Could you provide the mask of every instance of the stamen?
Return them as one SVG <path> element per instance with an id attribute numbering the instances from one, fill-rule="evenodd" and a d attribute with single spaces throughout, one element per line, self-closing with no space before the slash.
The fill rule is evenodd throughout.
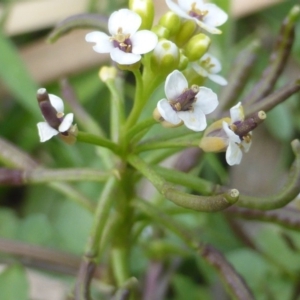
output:
<path id="1" fill-rule="evenodd" d="M 191 10 L 189 11 L 189 15 L 196 18 L 201 21 L 209 12 L 208 10 L 201 10 L 196 7 L 196 2 L 193 2 L 191 6 Z"/>
<path id="2" fill-rule="evenodd" d="M 110 38 L 110 39 L 113 43 L 115 47 L 117 47 L 121 50 L 127 53 L 131 53 L 132 49 L 132 45 L 130 39 L 130 34 L 123 34 L 123 30 L 120 26 L 117 31 L 117 34 L 111 37 Z"/>
<path id="3" fill-rule="evenodd" d="M 178 96 L 176 100 L 170 100 L 169 102 L 172 107 L 175 111 L 192 111 L 193 109 L 193 104 L 196 100 L 195 96 L 199 91 L 199 87 L 196 85 L 192 85 L 192 87 L 188 89 L 186 89 Z"/>

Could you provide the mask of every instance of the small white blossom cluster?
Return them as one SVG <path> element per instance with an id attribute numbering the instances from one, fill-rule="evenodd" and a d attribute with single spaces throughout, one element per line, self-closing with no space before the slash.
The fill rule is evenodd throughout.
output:
<path id="1" fill-rule="evenodd" d="M 130 65 L 140 61 L 141 55 L 152 51 L 155 47 L 158 41 L 156 34 L 148 30 L 142 30 L 138 31 L 141 25 L 142 21 L 141 17 L 136 13 L 128 9 L 122 9 L 115 12 L 110 16 L 108 23 L 108 30 L 111 36 L 107 35 L 106 33 L 97 31 L 86 34 L 86 41 L 97 43 L 93 48 L 97 53 L 109 53 L 112 60 L 121 65 Z"/>
<path id="2" fill-rule="evenodd" d="M 111 14 L 108 23 L 108 30 L 109 34 L 98 31 L 88 33 L 85 38 L 87 42 L 95 43 L 93 50 L 99 53 L 109 53 L 112 60 L 121 66 L 139 65 L 143 55 L 153 51 L 152 56 L 156 58 L 154 62 L 158 65 L 165 61 L 171 61 L 175 64 L 178 64 L 181 51 L 173 41 L 166 39 L 161 39 L 151 30 L 139 30 L 143 20 L 138 13 L 128 9 L 121 9 Z M 197 132 L 205 130 L 207 126 L 206 115 L 212 113 L 218 105 L 218 97 L 211 89 L 194 85 L 189 88 L 188 80 L 182 72 L 171 67 L 171 73 L 166 77 L 165 86 L 165 93 L 166 97 L 157 102 L 157 109 L 160 120 L 173 127 L 183 124 L 190 129 Z M 217 28 L 227 21 L 228 15 L 216 5 L 199 0 L 165 0 L 170 10 L 182 19 L 191 20 L 195 22 L 200 30 L 213 34 L 219 34 L 222 32 Z M 202 79 L 206 77 L 220 85 L 227 85 L 227 80 L 218 74 L 222 68 L 217 58 L 206 52 L 210 42 L 209 38 L 202 34 L 208 41 L 204 49 L 205 54 L 200 54 L 200 59 L 195 61 L 191 58 L 189 65 Z M 63 101 L 55 95 L 49 95 L 51 105 L 61 118 L 59 125 L 51 126 L 48 121 L 38 123 L 38 129 L 41 143 L 58 134 L 66 132 L 71 128 L 73 120 L 73 113 L 63 116 Z M 245 144 L 234 132 L 229 124 L 223 121 L 223 129 L 227 137 L 226 142 L 227 146 L 226 155 L 227 162 L 231 165 L 240 163 L 242 155 L 241 149 L 248 151 L 251 143 Z M 232 123 L 244 119 L 240 114 L 242 107 L 238 104 L 230 110 Z"/>

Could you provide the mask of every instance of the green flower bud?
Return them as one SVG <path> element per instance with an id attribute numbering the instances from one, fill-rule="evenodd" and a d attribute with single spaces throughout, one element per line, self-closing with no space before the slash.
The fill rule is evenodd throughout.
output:
<path id="1" fill-rule="evenodd" d="M 159 41 L 154 50 L 151 57 L 151 67 L 153 72 L 158 72 L 162 73 L 162 72 L 167 74 L 174 70 L 178 67 L 179 61 L 179 50 L 177 46 L 172 42 L 168 40 L 164 39 L 163 39 Z"/>
<path id="2" fill-rule="evenodd" d="M 129 9 L 139 14 L 142 19 L 142 23 L 139 29 L 139 30 L 146 29 L 150 30 L 152 26 L 154 17 L 154 4 L 152 0 L 129 0 Z"/>
<path id="3" fill-rule="evenodd" d="M 190 61 L 195 61 L 201 58 L 207 51 L 209 47 L 211 42 L 210 38 L 206 35 L 202 33 L 201 33 L 192 37 L 184 47 L 184 52 L 187 57 Z"/>
<path id="4" fill-rule="evenodd" d="M 168 39 L 170 37 L 170 33 L 169 29 L 168 29 L 163 26 L 158 24 L 153 27 L 151 31 L 153 31 L 158 37 L 159 38 Z"/>
<path id="5" fill-rule="evenodd" d="M 176 34 L 179 30 L 181 25 L 181 21 L 180 17 L 173 12 L 171 11 L 170 11 L 163 15 L 159 21 L 159 24 L 164 27 L 168 29 L 170 32 L 170 36 L 172 36 Z"/>
<path id="6" fill-rule="evenodd" d="M 187 79 L 190 86 L 193 85 L 203 86 L 205 82 L 206 78 L 200 75 L 192 68 L 188 68 L 184 70 L 183 73 L 186 78 Z"/>
<path id="7" fill-rule="evenodd" d="M 179 46 L 177 47 L 182 47 L 193 35 L 195 32 L 197 28 L 196 22 L 192 20 L 188 20 L 183 23 L 182 23 L 180 28 L 175 38 L 175 43 Z"/>
<path id="8" fill-rule="evenodd" d="M 178 70 L 180 70 L 181 71 L 186 69 L 187 67 L 189 62 L 188 58 L 184 55 L 183 51 L 180 48 L 180 55 L 179 59 Z"/>

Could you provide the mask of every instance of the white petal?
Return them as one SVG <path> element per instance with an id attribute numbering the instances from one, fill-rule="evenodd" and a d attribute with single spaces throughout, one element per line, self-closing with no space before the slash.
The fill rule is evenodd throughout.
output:
<path id="1" fill-rule="evenodd" d="M 39 122 L 37 125 L 38 129 L 38 133 L 40 138 L 40 142 L 44 142 L 50 139 L 54 136 L 58 134 L 59 132 L 55 129 L 51 127 L 48 123 L 44 122 Z"/>
<path id="2" fill-rule="evenodd" d="M 178 0 L 178 4 L 181 9 L 186 12 L 189 12 L 191 10 L 192 6 L 193 3 L 197 1 L 193 0 Z"/>
<path id="3" fill-rule="evenodd" d="M 223 121 L 222 126 L 223 124 L 223 128 L 228 138 L 229 142 L 233 142 L 239 144 L 241 143 L 241 141 L 238 135 L 237 135 L 229 128 L 229 124 L 227 124 L 227 123 Z"/>
<path id="4" fill-rule="evenodd" d="M 208 77 L 209 79 L 218 84 L 222 86 L 224 86 L 228 84 L 227 80 L 223 77 L 219 75 L 215 74 L 209 74 Z"/>
<path id="5" fill-rule="evenodd" d="M 243 108 L 241 104 L 241 102 L 238 102 L 237 104 L 230 109 L 230 114 L 232 123 L 234 123 L 238 121 L 243 121 L 244 119 L 244 113 Z"/>
<path id="6" fill-rule="evenodd" d="M 166 3 L 170 10 L 171 10 L 176 14 L 183 18 L 190 19 L 194 19 L 193 17 L 189 16 L 189 14 L 178 5 L 171 0 L 166 0 Z"/>
<path id="7" fill-rule="evenodd" d="M 194 62 L 191 64 L 193 69 L 201 76 L 203 77 L 207 77 L 208 75 L 208 71 L 206 70 L 196 62 Z"/>
<path id="8" fill-rule="evenodd" d="M 130 34 L 130 35 L 134 33 L 138 30 L 140 26 L 142 21 L 140 16 L 136 13 L 128 9 L 121 9 L 117 11 L 111 14 L 111 15 L 108 22 L 108 29 L 111 35 L 116 35 L 120 27 L 121 29 L 122 27 L 122 32 L 125 34 Z"/>
<path id="9" fill-rule="evenodd" d="M 142 54 L 147 53 L 153 50 L 155 47 L 158 41 L 156 34 L 148 30 L 141 30 L 132 35 L 130 39 L 132 43 L 132 53 L 137 54 Z"/>
<path id="10" fill-rule="evenodd" d="M 161 116 L 168 122 L 175 125 L 178 125 L 181 121 L 177 114 L 178 113 L 174 110 L 166 99 L 161 99 L 157 104 L 157 108 Z"/>
<path id="11" fill-rule="evenodd" d="M 217 27 L 222 25 L 227 21 L 228 17 L 228 16 L 224 11 L 214 4 L 208 3 L 203 6 L 205 7 L 204 9 L 208 11 L 208 14 L 204 17 L 203 22 L 209 26 L 213 27 Z"/>
<path id="12" fill-rule="evenodd" d="M 242 141 L 242 144 L 241 142 L 244 152 L 246 152 L 246 154 L 249 150 L 251 146 L 252 142 L 251 139 L 248 143 L 244 141 Z"/>
<path id="13" fill-rule="evenodd" d="M 54 107 L 57 112 L 63 113 L 64 111 L 64 105 L 63 100 L 59 97 L 55 95 L 51 94 L 49 94 L 49 97 L 51 105 Z"/>
<path id="14" fill-rule="evenodd" d="M 197 20 L 198 19 L 192 18 L 196 21 L 197 25 L 203 29 L 204 29 L 208 32 L 212 34 L 221 34 L 222 32 L 222 31 L 201 21 Z"/>
<path id="15" fill-rule="evenodd" d="M 74 116 L 73 113 L 68 113 L 70 114 L 67 114 L 64 118 L 62 122 L 59 126 L 58 130 L 60 131 L 58 132 L 64 132 L 68 130 L 71 126 L 73 121 Z"/>
<path id="16" fill-rule="evenodd" d="M 194 109 L 195 109 L 199 108 L 204 114 L 208 114 L 214 111 L 215 109 L 218 105 L 218 99 L 217 94 L 212 91 L 211 89 L 205 87 L 201 87 L 200 86 L 199 91 L 196 96 L 197 99 L 195 103 L 194 104 Z"/>
<path id="17" fill-rule="evenodd" d="M 232 142 L 230 142 L 228 147 L 226 151 L 226 159 L 227 163 L 231 166 L 233 165 L 240 164 L 242 157 L 242 152 L 238 145 L 236 143 Z"/>
<path id="18" fill-rule="evenodd" d="M 209 64 L 213 66 L 209 68 L 209 73 L 217 73 L 221 71 L 222 69 L 221 63 L 220 62 L 217 58 L 212 55 L 208 53 L 206 53 L 201 57 L 200 62 L 204 61 L 209 60 Z"/>
<path id="19" fill-rule="evenodd" d="M 206 118 L 204 114 L 201 110 L 195 110 L 194 108 L 194 111 L 178 111 L 177 114 L 180 119 L 184 122 L 185 126 L 194 131 L 201 131 L 205 129 L 207 125 Z"/>
<path id="20" fill-rule="evenodd" d="M 97 44 L 93 46 L 94 51 L 98 52 L 99 53 L 109 53 L 114 47 L 112 41 L 111 41 L 109 36 L 105 33 L 97 31 L 93 31 L 95 32 L 88 33 L 85 37 L 85 40 L 88 42 L 93 42 Z"/>
<path id="21" fill-rule="evenodd" d="M 186 88 L 188 88 L 188 83 L 185 77 L 180 71 L 176 70 L 175 70 L 167 76 L 165 84 L 165 94 L 168 100 L 175 100 L 179 95 L 183 93 Z"/>
<path id="22" fill-rule="evenodd" d="M 137 62 L 141 59 L 141 55 L 137 54 L 129 53 L 127 53 L 123 51 L 118 48 L 114 48 L 110 53 L 111 59 L 121 65 L 129 65 L 133 64 Z"/>

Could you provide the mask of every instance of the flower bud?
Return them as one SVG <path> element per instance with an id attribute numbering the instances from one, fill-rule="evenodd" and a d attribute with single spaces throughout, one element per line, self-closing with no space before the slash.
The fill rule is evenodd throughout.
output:
<path id="1" fill-rule="evenodd" d="M 180 54 L 179 58 L 179 62 L 178 67 L 177 69 L 181 71 L 186 69 L 188 65 L 189 61 L 187 57 L 184 55 L 182 50 L 180 48 L 179 56 Z"/>
<path id="2" fill-rule="evenodd" d="M 129 0 L 129 9 L 137 13 L 142 19 L 142 23 L 139 29 L 139 30 L 146 29 L 150 30 L 152 26 L 154 17 L 154 5 L 153 0 Z"/>
<path id="3" fill-rule="evenodd" d="M 67 144 L 72 145 L 76 142 L 77 138 L 78 130 L 76 123 L 75 125 L 72 125 L 68 131 L 67 134 L 63 134 L 63 133 L 60 134 L 60 138 Z"/>
<path id="4" fill-rule="evenodd" d="M 201 58 L 207 51 L 209 47 L 211 42 L 210 38 L 206 35 L 202 33 L 201 33 L 192 37 L 184 47 L 184 51 L 186 56 L 187 56 L 190 61 L 195 61 Z"/>
<path id="5" fill-rule="evenodd" d="M 157 108 L 158 107 L 156 107 L 153 112 L 153 118 L 163 126 L 163 127 L 168 128 L 173 128 L 181 126 L 183 124 L 182 120 L 179 124 L 176 124 L 176 125 L 166 121 L 161 115 Z"/>
<path id="6" fill-rule="evenodd" d="M 158 24 L 159 25 L 155 25 L 152 29 L 152 31 L 159 37 L 157 38 L 161 38 L 168 39 L 170 36 L 170 32 L 168 28 L 167 30 L 167 28 L 163 26 Z"/>
<path id="7" fill-rule="evenodd" d="M 177 68 L 179 63 L 179 50 L 177 46 L 172 42 L 168 40 L 163 39 L 158 42 L 152 54 L 151 61 L 151 67 L 153 72 L 158 72 L 169 73 Z"/>
<path id="8" fill-rule="evenodd" d="M 196 23 L 192 20 L 188 20 L 183 23 L 182 23 L 180 28 L 175 38 L 175 43 L 179 46 L 177 47 L 181 47 L 186 43 L 187 43 L 190 38 L 192 37 L 195 32 L 197 28 L 197 27 Z"/>
<path id="9" fill-rule="evenodd" d="M 227 141 L 227 137 L 223 129 L 223 122 L 230 123 L 232 119 L 228 118 L 223 118 L 213 123 L 209 126 L 207 128 L 204 133 L 203 137 L 200 142 L 199 146 L 203 151 L 208 152 L 221 152 L 226 151 L 227 145 L 228 145 Z"/>
<path id="10" fill-rule="evenodd" d="M 170 33 L 170 37 L 171 36 L 175 35 L 179 31 L 181 23 L 180 17 L 178 15 L 171 11 L 168 11 L 167 13 L 163 15 L 159 21 L 159 24 L 164 27 L 168 29 Z"/>
<path id="11" fill-rule="evenodd" d="M 115 80 L 115 79 L 117 75 L 117 69 L 114 67 L 110 67 L 104 66 L 100 69 L 99 74 L 99 79 L 100 77 L 101 81 L 106 82 L 109 80 Z"/>

